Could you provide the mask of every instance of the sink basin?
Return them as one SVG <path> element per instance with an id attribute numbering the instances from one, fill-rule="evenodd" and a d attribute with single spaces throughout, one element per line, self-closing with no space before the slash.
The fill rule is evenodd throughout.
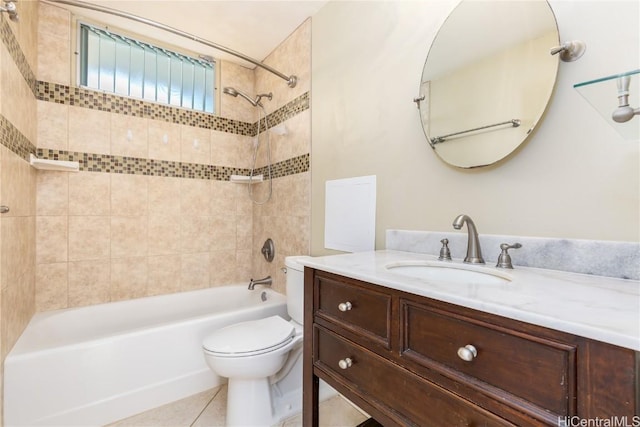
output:
<path id="1" fill-rule="evenodd" d="M 415 278 L 426 279 L 431 281 L 440 282 L 466 284 L 482 284 L 493 285 L 509 283 L 512 280 L 509 274 L 480 267 L 463 264 L 452 264 L 444 262 L 418 261 L 402 261 L 386 265 L 385 267 L 389 272 Z"/>

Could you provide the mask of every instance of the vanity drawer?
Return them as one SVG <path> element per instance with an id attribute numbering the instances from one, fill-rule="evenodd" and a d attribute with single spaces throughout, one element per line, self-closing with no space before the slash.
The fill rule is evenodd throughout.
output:
<path id="1" fill-rule="evenodd" d="M 390 294 L 360 285 L 355 281 L 346 282 L 344 278 L 337 276 L 321 274 L 316 274 L 315 281 L 316 302 L 314 306 L 316 316 L 339 326 L 353 333 L 385 348 L 390 349 L 391 310 L 391 298 Z"/>
<path id="2" fill-rule="evenodd" d="M 359 395 L 364 401 L 378 409 L 396 414 L 396 418 L 401 425 L 434 426 L 513 426 L 515 425 L 416 375 L 346 339 L 322 327 L 315 326 L 314 331 L 315 353 L 314 358 L 316 367 L 326 372 Z"/>
<path id="3" fill-rule="evenodd" d="M 402 333 L 402 356 L 449 376 L 463 374 L 472 382 L 474 377 L 476 386 L 499 396 L 504 394 L 493 388 L 500 389 L 556 415 L 574 415 L 576 402 L 576 346 L 559 342 L 465 316 L 461 314 L 402 300 L 401 309 L 405 327 Z M 490 387 L 483 386 L 484 382 Z"/>

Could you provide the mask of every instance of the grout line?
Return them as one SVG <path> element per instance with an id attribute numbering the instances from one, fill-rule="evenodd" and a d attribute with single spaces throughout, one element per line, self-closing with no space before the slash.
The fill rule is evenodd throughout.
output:
<path id="1" fill-rule="evenodd" d="M 193 427 L 198 420 L 209 406 L 215 399 L 220 393 L 224 387 L 225 386 L 219 386 L 218 390 L 211 398 L 198 414 L 191 424 L 190 423 L 189 427 Z"/>

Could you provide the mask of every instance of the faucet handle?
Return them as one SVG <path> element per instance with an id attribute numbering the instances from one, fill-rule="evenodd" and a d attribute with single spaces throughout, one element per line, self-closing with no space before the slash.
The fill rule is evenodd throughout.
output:
<path id="1" fill-rule="evenodd" d="M 442 243 L 442 247 L 440 250 L 439 260 L 451 260 L 451 254 L 448 245 L 449 240 L 445 238 L 439 241 Z"/>
<path id="2" fill-rule="evenodd" d="M 513 269 L 513 266 L 511 261 L 511 257 L 508 253 L 508 249 L 517 249 L 523 246 L 519 243 L 515 243 L 512 245 L 505 243 L 500 244 L 501 254 L 499 255 L 496 267 L 500 268 L 504 268 Z"/>

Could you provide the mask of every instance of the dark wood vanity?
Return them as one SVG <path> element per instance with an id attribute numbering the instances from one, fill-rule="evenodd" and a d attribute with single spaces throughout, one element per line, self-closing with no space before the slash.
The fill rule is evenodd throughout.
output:
<path id="1" fill-rule="evenodd" d="M 577 336 L 314 269 L 307 267 L 305 271 L 304 370 L 303 407 L 304 427 L 318 426 L 318 383 L 321 378 L 385 426 L 569 426 L 570 417 L 584 419 L 626 419 L 626 423 L 640 422 L 639 389 L 640 356 L 638 352 Z"/>

